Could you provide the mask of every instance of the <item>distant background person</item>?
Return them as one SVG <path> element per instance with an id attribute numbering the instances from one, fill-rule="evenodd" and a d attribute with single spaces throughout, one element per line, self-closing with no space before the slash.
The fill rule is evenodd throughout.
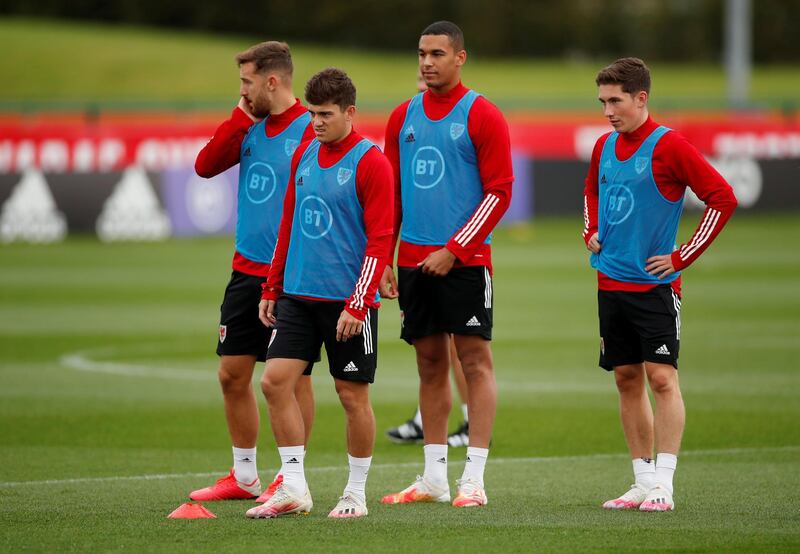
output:
<path id="1" fill-rule="evenodd" d="M 254 46 L 236 56 L 240 75 L 240 99 L 230 118 L 220 125 L 211 139 L 197 156 L 195 167 L 198 176 L 210 178 L 240 163 L 235 246 L 232 274 L 222 302 L 217 349 L 220 360 L 218 375 L 223 394 L 226 418 L 233 447 L 233 469 L 213 486 L 191 492 L 190 499 L 202 501 L 255 498 L 262 494 L 256 463 L 256 444 L 259 426 L 259 412 L 251 382 L 256 361 L 265 361 L 270 330 L 259 320 L 258 307 L 275 246 L 284 196 L 289 176 L 291 157 L 298 144 L 314 137 L 308 112 L 292 92 L 293 63 L 288 45 L 282 42 L 268 41 Z M 296 393 L 302 408 L 307 443 L 314 417 L 314 399 L 310 375 L 298 380 Z M 264 502 L 281 481 L 279 474 L 259 499 Z"/>
<path id="2" fill-rule="evenodd" d="M 450 433 L 447 438 L 448 445 L 452 447 L 467 447 L 469 442 L 468 389 L 461 364 L 456 351 L 453 337 L 450 336 L 450 361 L 453 378 L 456 384 L 461 402 L 462 421 L 454 432 Z M 424 438 L 421 413 L 418 405 L 414 416 L 401 425 L 388 429 L 385 434 L 391 441 L 400 444 L 411 444 L 422 443 Z M 421 73 L 418 69 L 416 81 L 417 89 L 420 93 L 427 91 L 427 85 Z"/>

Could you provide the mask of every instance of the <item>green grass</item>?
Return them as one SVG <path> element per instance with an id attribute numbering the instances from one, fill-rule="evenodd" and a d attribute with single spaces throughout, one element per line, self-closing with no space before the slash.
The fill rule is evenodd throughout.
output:
<path id="1" fill-rule="evenodd" d="M 631 479 L 612 380 L 598 367 L 595 280 L 578 235 L 580 220 L 546 220 L 498 231 L 495 249 L 496 339 L 493 343 L 499 387 L 498 418 L 486 479 L 491 503 L 484 509 L 460 510 L 440 505 L 386 507 L 377 503 L 381 495 L 407 485 L 422 468 L 420 448 L 391 445 L 381 431 L 405 420 L 414 410 L 417 383 L 411 349 L 399 340 L 397 304 L 387 301 L 381 311 L 378 374 L 372 393 L 379 432 L 368 488 L 370 516 L 362 521 L 329 522 L 325 516 L 347 480 L 343 417 L 324 363 L 314 371 L 318 413 L 307 460 L 308 477 L 317 507 L 309 517 L 271 521 L 245 520 L 246 502 L 208 503 L 217 520 L 178 521 L 165 518 L 193 489 L 206 485 L 230 466 L 230 450 L 216 378 L 215 338 L 219 301 L 229 273 L 230 239 L 110 245 L 79 238 L 54 246 L 3 245 L 0 253 L 0 531 L 7 551 L 241 551 L 258 547 L 286 551 L 323 552 L 521 551 L 797 551 L 800 547 L 799 480 L 800 442 L 797 359 L 800 354 L 800 291 L 798 284 L 800 230 L 793 215 L 767 218 L 736 217 L 709 252 L 685 274 L 681 373 L 688 423 L 676 481 L 677 512 L 669 514 L 610 513 L 598 508 L 601 501 L 626 489 Z M 262 478 L 270 477 L 278 462 L 265 418 L 258 453 Z M 450 479 L 458 478 L 464 450 L 451 450 Z M 698 214 L 690 212 L 680 235 L 687 238 Z"/>
<path id="2" fill-rule="evenodd" d="M 120 26 L 0 17 L 0 71 L 4 84 L 0 89 L 0 109 L 27 109 L 51 107 L 79 108 L 89 104 L 126 108 L 167 106 L 171 108 L 226 107 L 238 96 L 238 73 L 232 56 L 255 42 L 273 37 L 227 36 Z M 611 60 L 568 61 L 487 59 L 472 55 L 464 69 L 464 81 L 506 109 L 596 108 L 594 74 Z M 416 37 L 409 37 L 408 52 L 388 53 L 292 43 L 298 95 L 310 75 L 329 65 L 343 67 L 351 76 L 359 89 L 359 103 L 363 108 L 387 110 L 406 98 L 414 86 Z M 721 65 L 701 64 L 692 65 L 652 63 L 654 83 L 653 106 L 660 109 L 683 109 L 725 107 L 726 81 Z M 751 98 L 756 105 L 797 108 L 797 92 L 800 88 L 800 65 L 754 67 Z"/>

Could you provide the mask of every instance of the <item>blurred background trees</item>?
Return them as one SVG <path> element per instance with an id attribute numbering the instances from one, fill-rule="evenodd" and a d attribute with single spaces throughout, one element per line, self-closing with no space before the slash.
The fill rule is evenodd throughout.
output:
<path id="1" fill-rule="evenodd" d="M 317 0 L 259 0 L 249 3 L 221 3 L 215 0 L 112 0 L 5 0 L 0 7 L 0 15 L 20 15 L 150 25 L 170 28 L 212 31 L 344 46 L 370 47 L 380 50 L 406 50 L 415 46 L 408 42 L 429 23 L 438 19 L 451 19 L 463 26 L 470 54 L 492 56 L 603 59 L 634 53 L 648 60 L 719 62 L 722 53 L 724 0 L 578 0 L 564 1 L 542 0 L 353 0 L 328 2 Z M 753 61 L 760 64 L 794 62 L 800 59 L 800 0 L 758 0 L 753 3 Z"/>

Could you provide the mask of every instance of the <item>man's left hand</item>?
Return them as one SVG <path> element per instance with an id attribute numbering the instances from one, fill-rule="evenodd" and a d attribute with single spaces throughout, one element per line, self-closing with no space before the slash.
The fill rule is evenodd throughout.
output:
<path id="1" fill-rule="evenodd" d="M 346 341 L 362 332 L 364 322 L 358 319 L 345 310 L 343 310 L 337 323 L 336 330 L 336 340 L 341 342 Z"/>
<path id="2" fill-rule="evenodd" d="M 645 269 L 649 274 L 657 276 L 660 280 L 672 274 L 676 271 L 672 263 L 671 256 L 672 255 L 668 254 L 664 255 L 653 256 L 647 259 Z"/>
<path id="3" fill-rule="evenodd" d="M 452 268 L 456 260 L 456 256 L 446 248 L 441 248 L 427 256 L 423 261 L 418 264 L 424 274 L 440 277 L 446 276 Z"/>

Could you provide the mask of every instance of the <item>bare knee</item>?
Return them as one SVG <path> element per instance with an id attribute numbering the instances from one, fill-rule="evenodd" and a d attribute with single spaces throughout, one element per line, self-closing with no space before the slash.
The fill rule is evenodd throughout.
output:
<path id="1" fill-rule="evenodd" d="M 677 376 L 675 368 L 667 367 L 648 372 L 648 379 L 651 389 L 655 395 L 661 395 L 673 393 L 678 390 Z"/>
<path id="2" fill-rule="evenodd" d="M 491 376 L 493 372 L 492 362 L 480 353 L 470 353 L 459 358 L 461 362 L 464 375 L 467 380 L 472 380 L 479 379 Z"/>
<path id="3" fill-rule="evenodd" d="M 340 381 L 336 381 L 336 391 L 343 407 L 346 412 L 350 413 L 370 408 L 366 387 L 369 386 L 365 383 L 347 383 Z"/>
<path id="4" fill-rule="evenodd" d="M 293 388 L 292 383 L 290 383 L 284 378 L 278 376 L 267 371 L 265 371 L 260 381 L 261 389 L 268 402 L 291 391 Z"/>
<path id="5" fill-rule="evenodd" d="M 429 342 L 424 344 L 415 343 L 416 355 L 417 362 L 420 380 L 423 385 L 428 385 L 433 386 L 440 385 L 445 385 L 449 383 L 449 353 L 446 342 L 442 342 L 441 344 Z"/>
<path id="6" fill-rule="evenodd" d="M 241 365 L 237 365 L 227 364 L 223 362 L 218 371 L 218 376 L 221 387 L 224 394 L 236 394 L 248 391 L 251 385 L 252 377 L 252 367 L 245 367 Z"/>
<path id="7" fill-rule="evenodd" d="M 417 361 L 420 372 L 428 372 L 435 371 L 443 367 L 447 367 L 449 360 L 447 352 L 442 353 L 431 349 L 417 350 Z"/>
<path id="8" fill-rule="evenodd" d="M 644 392 L 644 372 L 642 366 L 639 365 L 635 366 L 622 366 L 615 368 L 615 380 L 617 388 L 620 394 L 640 394 Z"/>
<path id="9" fill-rule="evenodd" d="M 463 339 L 456 343 L 458 357 L 465 377 L 468 382 L 472 382 L 493 377 L 493 364 L 491 352 L 488 341 L 480 340 L 471 340 L 466 345 Z"/>

